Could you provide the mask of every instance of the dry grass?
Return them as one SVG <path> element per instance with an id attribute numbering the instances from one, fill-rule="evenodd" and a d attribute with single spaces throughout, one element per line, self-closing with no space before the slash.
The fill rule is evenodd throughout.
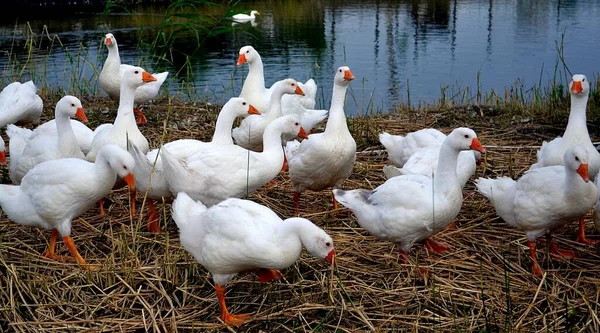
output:
<path id="1" fill-rule="evenodd" d="M 229 284 L 227 301 L 233 313 L 252 313 L 255 320 L 239 328 L 227 327 L 219 320 L 219 309 L 210 276 L 179 244 L 178 231 L 169 214 L 170 205 L 162 205 L 164 234 L 155 235 L 146 232 L 143 220 L 128 217 L 126 191 L 116 191 L 110 195 L 111 204 L 104 218 L 95 207 L 73 223 L 73 236 L 80 252 L 90 263 L 102 265 L 100 272 L 84 272 L 74 263 L 61 263 L 45 259 L 40 255 L 47 245 L 50 232 L 19 226 L 0 216 L 0 330 L 23 332 L 67 331 L 249 331 L 253 332 L 318 331 L 436 331 L 528 332 L 600 331 L 599 309 L 600 301 L 600 255 L 596 249 L 574 243 L 575 223 L 557 235 L 559 245 L 577 250 L 581 258 L 569 261 L 550 257 L 545 249 L 545 241 L 540 241 L 539 262 L 548 273 L 541 278 L 532 276 L 523 234 L 507 225 L 496 216 L 490 203 L 477 193 L 471 181 L 464 190 L 465 200 L 454 231 L 440 232 L 435 239 L 452 245 L 452 249 L 441 255 L 429 255 L 418 246 L 410 252 L 410 264 L 400 264 L 395 246 L 368 235 L 345 209 L 331 210 L 330 192 L 304 194 L 301 200 L 301 214 L 323 228 L 333 237 L 338 254 L 335 269 L 305 253 L 295 265 L 284 271 L 284 280 L 261 285 L 253 274 L 240 274 Z M 478 132 L 481 142 L 489 148 L 484 165 L 477 170 L 477 176 L 520 175 L 532 162 L 541 137 L 552 137 L 556 131 L 551 127 L 519 123 L 502 130 L 493 129 L 491 121 L 482 115 L 446 125 L 468 125 Z M 361 140 L 355 171 L 344 188 L 373 188 L 383 182 L 382 166 L 388 163 L 384 152 L 374 142 L 378 131 L 385 130 L 398 134 L 432 125 L 438 126 L 447 114 L 432 114 L 414 118 L 395 116 L 351 120 L 353 131 Z M 172 107 L 166 141 L 184 137 L 209 138 L 215 111 L 205 106 L 177 103 Z M 281 174 L 275 186 L 261 188 L 251 199 L 268 206 L 285 218 L 293 215 L 291 186 L 286 174 Z M 146 108 L 151 125 L 141 129 L 155 147 L 159 144 L 168 102 L 162 101 Z M 109 105 L 112 111 L 116 107 L 102 99 L 85 99 L 84 106 L 94 124 L 110 120 L 114 113 L 101 113 Z M 60 242 L 57 250 L 67 255 L 66 247 Z M 416 263 L 428 271 L 429 275 L 421 275 Z"/>

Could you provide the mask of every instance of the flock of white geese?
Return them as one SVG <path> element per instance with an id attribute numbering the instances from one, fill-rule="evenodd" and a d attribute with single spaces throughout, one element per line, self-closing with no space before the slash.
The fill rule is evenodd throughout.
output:
<path id="1" fill-rule="evenodd" d="M 402 136 L 383 133 L 379 137 L 394 165 L 385 167 L 387 181 L 373 190 L 341 190 L 341 185 L 352 173 L 356 155 L 356 144 L 348 128 L 344 108 L 347 87 L 354 77 L 349 67 L 339 67 L 335 72 L 330 110 L 314 110 L 317 84 L 311 79 L 304 83 L 286 78 L 266 88 L 261 57 L 251 45 L 240 48 L 237 66 L 247 64 L 249 68 L 240 96 L 229 100 L 220 111 L 211 142 L 182 138 L 152 150 L 137 124 L 147 121 L 138 106 L 156 97 L 168 73 L 151 74 L 138 67 L 121 64 L 116 39 L 108 33 L 104 39 L 108 55 L 99 78 L 101 87 L 111 98 L 120 100 L 115 123 L 98 126 L 93 132 L 85 124 L 87 119 L 79 98 L 65 95 L 55 106 L 55 119 L 32 130 L 16 126 L 17 121 L 39 123 L 43 104 L 32 82 L 9 84 L 0 94 L 0 125 L 9 137 L 9 171 L 14 185 L 0 185 L 0 206 L 9 219 L 21 225 L 44 228 L 52 232 L 48 248 L 42 255 L 53 260 L 68 260 L 54 252 L 59 235 L 82 268 L 93 270 L 101 267 L 88 264 L 79 254 L 71 237 L 71 223 L 109 193 L 120 178 L 131 188 L 148 196 L 148 231 L 160 232 L 159 219 L 153 200 L 173 199 L 172 216 L 180 231 L 180 242 L 213 276 L 223 321 L 237 326 L 249 320 L 249 315 L 230 314 L 225 304 L 225 286 L 236 273 L 253 269 L 264 282 L 281 277 L 279 270 L 290 266 L 299 258 L 303 245 L 313 256 L 333 262 L 335 253 L 332 237 L 305 218 L 295 217 L 283 220 L 267 207 L 242 198 L 273 180 L 283 169 L 287 169 L 294 189 L 294 207 L 298 214 L 300 194 L 306 190 L 319 191 L 332 189 L 333 204 L 340 203 L 353 212 L 359 224 L 371 234 L 397 244 L 403 261 L 414 243 L 423 243 L 433 253 L 445 252 L 449 246 L 431 240 L 432 236 L 448 227 L 458 214 L 463 202 L 462 188 L 475 171 L 476 164 L 485 150 L 472 129 L 458 128 L 446 135 L 435 129 L 425 129 Z M 579 241 L 594 243 L 584 235 L 584 217 L 599 198 L 594 180 L 600 168 L 600 155 L 590 140 L 586 124 L 586 107 L 590 85 L 584 75 L 574 75 L 570 84 L 571 108 L 568 125 L 563 136 L 543 144 L 538 153 L 538 161 L 520 178 L 476 179 L 477 189 L 493 203 L 500 217 L 526 233 L 535 275 L 544 273 L 536 261 L 536 239 L 576 219 L 580 221 Z M 560 249 L 551 241 L 550 251 L 570 258 L 576 255 L 573 251 Z M 327 117 L 324 132 L 308 134 L 314 126 Z M 0 162 L 6 164 L 5 144 L 0 136 Z M 237 128 L 232 128 L 238 117 L 244 117 Z M 131 210 L 135 214 L 134 195 Z"/>

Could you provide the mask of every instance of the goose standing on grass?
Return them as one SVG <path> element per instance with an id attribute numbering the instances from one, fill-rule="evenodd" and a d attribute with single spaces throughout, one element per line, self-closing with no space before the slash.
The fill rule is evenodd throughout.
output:
<path id="1" fill-rule="evenodd" d="M 589 159 L 587 149 L 581 146 L 577 145 L 568 148 L 564 155 L 564 165 L 548 166 L 530 170 L 523 175 L 519 180 L 515 181 L 508 177 L 493 179 L 480 178 L 476 180 L 477 190 L 492 202 L 499 216 L 512 226 L 525 231 L 531 259 L 533 274 L 538 275 L 544 274 L 536 259 L 536 239 L 543 235 L 548 235 L 556 229 L 575 219 L 583 220 L 596 201 L 597 197 L 597 190 L 595 184 L 590 181 L 588 171 Z M 550 252 L 569 258 L 576 258 L 575 251 L 559 249 L 550 237 Z"/>
<path id="2" fill-rule="evenodd" d="M 263 133 L 263 144 L 264 148 L 262 152 L 254 152 L 235 145 L 210 147 L 184 160 L 179 159 L 171 154 L 168 149 L 163 147 L 161 151 L 164 174 L 172 193 L 185 192 L 195 200 L 199 200 L 209 207 L 229 198 L 239 198 L 250 194 L 276 177 L 281 170 L 284 160 L 284 155 L 281 141 L 282 135 L 289 136 L 295 135 L 306 138 L 306 134 L 297 117 L 293 116 L 283 116 L 270 123 Z"/>
<path id="3" fill-rule="evenodd" d="M 7 162 L 5 152 L 5 143 L 2 137 L 0 135 L 0 165 L 6 165 Z"/>
<path id="4" fill-rule="evenodd" d="M 392 241 L 400 247 L 399 251 L 403 260 L 407 260 L 407 253 L 415 242 L 425 241 L 425 245 L 431 252 L 440 253 L 448 249 L 446 245 L 434 242 L 431 237 L 448 226 L 457 216 L 461 208 L 463 200 L 461 185 L 457 178 L 457 161 L 459 152 L 472 149 L 481 152 L 485 151 L 473 130 L 466 128 L 456 128 L 446 137 L 440 151 L 439 163 L 434 178 L 421 175 L 406 175 L 391 178 L 374 190 L 365 190 L 361 189 L 346 191 L 337 189 L 333 191 L 335 198 L 354 213 L 360 226 L 376 237 Z"/>
<path id="5" fill-rule="evenodd" d="M 565 151 L 573 145 L 580 145 L 588 152 L 589 160 L 589 173 L 591 179 L 595 179 L 600 169 L 600 154 L 597 149 L 593 145 L 588 132 L 586 118 L 586 108 L 589 96 L 590 85 L 585 75 L 577 74 L 573 76 L 569 86 L 571 101 L 571 106 L 568 124 L 562 137 L 558 137 L 549 142 L 543 142 L 541 147 L 537 154 L 537 163 L 533 164 L 530 169 L 556 165 L 562 165 L 564 161 Z M 599 240 L 593 240 L 586 237 L 584 219 L 580 220 L 577 242 L 588 244 L 595 244 Z"/>
<path id="6" fill-rule="evenodd" d="M 23 179 L 20 186 L 14 185 L 0 185 L 0 206 L 9 219 L 21 225 L 38 227 L 53 231 L 48 248 L 43 254 L 46 258 L 63 261 L 63 257 L 55 254 L 56 238 L 60 235 L 70 251 L 83 269 L 98 269 L 98 267 L 87 264 L 77 251 L 73 240 L 70 235 L 72 220 L 83 214 L 99 200 L 110 192 L 118 176 L 124 179 L 129 186 L 134 186 L 134 175 L 130 172 L 134 169 L 135 163 L 131 155 L 116 145 L 107 145 L 101 149 L 94 164 L 81 159 L 67 158 L 48 161 L 39 164 L 29 171 Z"/>
<path id="7" fill-rule="evenodd" d="M 307 189 L 315 191 L 320 191 L 332 187 L 337 188 L 351 175 L 356 156 L 356 144 L 348 128 L 344 108 L 345 97 L 347 88 L 354 76 L 347 65 L 338 68 L 334 77 L 334 83 L 329 116 L 324 133 L 308 135 L 310 139 L 302 142 L 294 141 L 288 142 L 285 149 L 289 170 L 289 174 L 294 190 L 294 212 L 298 215 L 300 194 Z M 334 198 L 332 207 L 337 208 L 337 203 Z"/>
<path id="8" fill-rule="evenodd" d="M 36 87 L 32 80 L 25 83 L 14 82 L 6 86 L 0 93 L 0 128 L 4 128 L 9 124 L 13 124 L 21 122 L 38 124 L 43 108 L 43 104 L 42 99 L 38 96 Z"/>
<path id="9" fill-rule="evenodd" d="M 26 173 L 36 165 L 46 161 L 62 158 L 77 158 L 84 159 L 85 157 L 80 148 L 71 126 L 70 117 L 78 117 L 82 122 L 87 122 L 87 118 L 85 114 L 81 103 L 79 99 L 73 96 L 67 95 L 59 100 L 55 109 L 55 120 L 56 130 L 50 134 L 48 136 L 44 130 L 37 130 L 31 131 L 27 129 L 23 129 L 11 124 L 7 128 L 6 132 L 10 139 L 9 145 L 11 149 L 10 172 L 10 177 L 14 184 L 19 184 Z"/>
<path id="10" fill-rule="evenodd" d="M 256 15 L 260 15 L 260 13 L 256 10 L 252 10 L 250 13 L 250 15 L 242 13 L 236 14 L 231 17 L 236 21 L 241 22 L 245 21 L 254 20 L 256 17 Z"/>
<path id="11" fill-rule="evenodd" d="M 165 178 L 162 162 L 159 153 L 159 149 L 155 149 L 144 155 L 134 144 L 130 144 L 128 148 L 136 163 L 136 167 L 133 171 L 136 183 L 135 184 L 137 191 L 143 194 L 147 193 L 148 221 L 147 227 L 150 232 L 160 232 L 159 219 L 159 215 L 154 204 L 153 200 L 170 199 L 172 196 Z M 245 100 L 241 98 L 231 98 L 223 107 L 218 116 L 215 127 L 215 131 L 210 142 L 204 142 L 197 140 L 187 139 L 177 140 L 164 145 L 172 155 L 179 159 L 185 159 L 210 146 L 227 145 L 233 145 L 231 133 L 233 124 L 236 118 L 246 115 L 258 114 L 257 110 Z"/>
<path id="12" fill-rule="evenodd" d="M 180 192 L 173 204 L 173 218 L 180 231 L 180 243 L 204 267 L 210 272 L 215 283 L 215 288 L 221 311 L 221 318 L 226 324 L 238 326 L 251 319 L 249 314 L 234 315 L 227 310 L 225 299 L 226 285 L 236 273 L 248 271 L 258 271 L 259 282 L 268 282 L 282 276 L 279 270 L 289 267 L 298 259 L 304 246 L 311 255 L 324 259 L 330 263 L 334 260 L 335 251 L 331 237 L 321 229 L 305 218 L 290 218 L 282 221 L 271 209 L 248 200 L 236 199 L 229 199 L 209 208 L 200 202 L 196 202 L 185 193 Z"/>
<path id="13" fill-rule="evenodd" d="M 99 76 L 100 87 L 113 99 L 116 100 L 120 98 L 121 88 L 121 80 L 127 70 L 135 66 L 121 64 L 117 42 L 113 34 L 110 33 L 105 35 L 105 44 L 108 50 L 108 55 Z M 156 80 L 135 90 L 133 111 L 138 117 L 136 121 L 138 125 L 147 123 L 147 119 L 138 107 L 140 105 L 148 102 L 157 96 L 160 88 L 165 81 L 169 73 L 167 72 L 151 74 Z"/>
<path id="14" fill-rule="evenodd" d="M 237 64 L 237 66 L 247 63 L 249 67 L 248 73 L 239 96 L 246 99 L 262 113 L 266 113 L 269 109 L 269 103 L 272 92 L 275 87 L 283 81 L 279 81 L 273 84 L 270 88 L 266 88 L 264 74 L 262 59 L 256 50 L 251 46 L 245 46 L 240 49 Z M 314 80 L 310 79 L 305 83 L 297 82 L 304 93 L 304 96 L 291 95 L 282 97 L 282 114 L 288 114 L 292 113 L 290 110 L 295 108 L 296 103 L 298 103 L 308 110 L 314 108 L 317 90 L 317 86 Z"/>
<path id="15" fill-rule="evenodd" d="M 147 153 L 149 149 L 149 145 L 147 140 L 139 130 L 133 114 L 134 96 L 138 88 L 156 81 L 156 78 L 139 67 L 128 66 L 121 79 L 121 91 L 119 99 L 119 106 L 114 124 L 106 124 L 94 135 L 90 151 L 86 156 L 87 161 L 94 161 L 100 148 L 107 144 L 115 144 L 126 150 L 128 140 L 137 146 L 143 153 Z"/>
<path id="16" fill-rule="evenodd" d="M 415 153 L 411 155 L 402 168 L 389 165 L 384 166 L 383 171 L 387 179 L 401 175 L 413 175 L 418 174 L 428 176 L 434 175 L 438 165 L 439 158 L 440 146 L 435 147 L 425 147 L 418 149 Z M 471 176 L 475 174 L 477 163 L 481 157 L 480 153 L 476 151 L 464 151 L 459 154 L 457 162 L 457 177 L 463 188 Z"/>
<path id="17" fill-rule="evenodd" d="M 409 133 L 405 136 L 397 135 L 392 135 L 386 132 L 381 133 L 379 136 L 379 140 L 385 148 L 388 154 L 388 159 L 397 167 L 402 167 L 407 162 L 411 155 L 415 153 L 419 149 L 425 147 L 440 147 L 447 136 L 445 134 L 436 129 L 430 129 L 428 128 Z"/>
<path id="18" fill-rule="evenodd" d="M 262 137 L 266 127 L 274 120 L 282 116 L 281 103 L 282 97 L 286 94 L 293 94 L 304 95 L 304 93 L 295 80 L 291 79 L 286 79 L 283 83 L 278 85 L 273 91 L 270 98 L 268 114 L 252 115 L 247 117 L 241 121 L 239 127 L 234 128 L 231 133 L 237 145 L 255 151 L 262 151 L 263 147 Z"/>

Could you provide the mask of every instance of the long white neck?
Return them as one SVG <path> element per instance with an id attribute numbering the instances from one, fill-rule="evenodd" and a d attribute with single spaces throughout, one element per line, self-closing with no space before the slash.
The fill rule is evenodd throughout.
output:
<path id="1" fill-rule="evenodd" d="M 568 123 L 564 135 L 567 138 L 573 136 L 585 137 L 589 137 L 588 128 L 587 130 L 586 108 L 588 100 L 589 94 L 571 94 L 571 108 Z"/>
<path id="2" fill-rule="evenodd" d="M 108 54 L 107 59 L 104 66 L 110 66 L 115 68 L 113 68 L 117 73 L 119 72 L 121 63 L 120 58 L 118 47 L 114 41 L 115 45 L 111 47 L 108 47 Z"/>
<path id="3" fill-rule="evenodd" d="M 282 87 L 278 87 L 272 92 L 269 103 L 269 110 L 267 116 L 268 121 L 271 121 L 276 119 L 281 116 L 282 116 L 282 111 L 281 107 L 282 103 L 282 98 L 285 93 Z"/>
<path id="4" fill-rule="evenodd" d="M 115 171 L 111 167 L 109 163 L 108 158 L 104 153 L 106 149 L 98 154 L 94 163 L 94 171 L 95 175 L 94 179 L 98 180 L 99 187 L 98 191 L 107 193 L 111 190 L 115 183 L 117 179 L 117 175 Z"/>
<path id="5" fill-rule="evenodd" d="M 307 220 L 298 218 L 290 218 L 283 221 L 278 227 L 276 233 L 276 238 L 280 244 L 279 245 L 286 248 L 290 252 L 290 256 L 295 257 L 294 262 L 298 258 L 302 249 L 302 245 L 307 243 L 309 236 L 313 233 L 316 226 Z"/>
<path id="6" fill-rule="evenodd" d="M 347 88 L 347 84 L 342 85 L 334 83 L 331 104 L 329 112 L 328 119 L 324 133 L 326 134 L 333 133 L 338 133 L 342 132 L 350 134 L 347 124 L 344 110 L 344 104 Z"/>
<path id="7" fill-rule="evenodd" d="M 231 110 L 227 109 L 220 112 L 216 121 L 215 127 L 215 131 L 212 138 L 211 142 L 221 145 L 222 144 L 233 144 L 232 134 L 232 130 L 233 124 L 237 116 L 236 113 Z"/>
<path id="8" fill-rule="evenodd" d="M 435 174 L 434 183 L 434 187 L 436 191 L 444 191 L 449 189 L 462 188 L 458 181 L 456 172 L 458 156 L 461 151 L 454 149 L 448 139 L 446 139 L 440 149 L 438 164 Z"/>
<path id="9" fill-rule="evenodd" d="M 257 90 L 262 93 L 265 89 L 265 85 L 263 65 L 261 58 L 258 55 L 252 62 L 248 62 L 249 69 L 248 74 L 244 82 L 240 96 L 242 96 L 246 90 L 247 91 Z"/>
<path id="10" fill-rule="evenodd" d="M 55 114 L 55 118 L 58 136 L 58 147 L 59 151 L 66 153 L 71 155 L 71 150 L 75 149 L 79 150 L 79 144 L 72 129 L 70 118 L 68 115 L 62 113 L 56 112 Z"/>
<path id="11" fill-rule="evenodd" d="M 135 94 L 136 87 L 131 86 L 127 84 L 123 84 L 122 80 L 118 111 L 117 112 L 117 116 L 115 120 L 114 125 L 116 129 L 125 129 L 130 127 L 128 126 L 137 126 L 135 118 L 133 113 Z"/>
<path id="12" fill-rule="evenodd" d="M 282 138 L 282 131 L 280 126 L 274 126 L 274 123 L 271 123 L 265 130 L 263 133 L 263 153 L 267 153 L 273 157 L 281 160 L 282 165 L 283 164 L 284 154 L 283 150 L 281 136 Z"/>

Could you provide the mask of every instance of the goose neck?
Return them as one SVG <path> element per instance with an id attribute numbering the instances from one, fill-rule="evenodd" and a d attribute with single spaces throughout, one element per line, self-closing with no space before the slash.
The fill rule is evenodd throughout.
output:
<path id="1" fill-rule="evenodd" d="M 567 127 L 565 131 L 564 137 L 568 137 L 573 135 L 578 136 L 589 136 L 587 127 L 586 110 L 589 94 L 577 95 L 571 94 L 571 107 Z"/>
<path id="2" fill-rule="evenodd" d="M 325 133 L 329 133 L 350 132 L 347 125 L 346 116 L 344 110 L 344 103 L 346 95 L 347 88 L 347 84 L 343 85 L 338 84 L 334 84 L 331 103 L 328 119 L 326 126 Z"/>
<path id="3" fill-rule="evenodd" d="M 79 147 L 77 140 L 74 133 L 72 129 L 71 121 L 69 116 L 58 112 L 56 112 L 55 116 L 55 120 L 57 129 L 58 137 L 58 147 L 60 151 L 65 151 L 65 149 L 69 149 L 71 147 Z"/>
<path id="4" fill-rule="evenodd" d="M 236 118 L 236 114 L 227 110 L 222 110 L 217 119 L 215 126 L 215 131 L 212 138 L 211 142 L 219 144 L 233 144 L 232 134 L 232 130 L 233 124 Z"/>
<path id="5" fill-rule="evenodd" d="M 119 127 L 123 126 L 127 127 L 134 123 L 135 126 L 135 118 L 133 113 L 135 93 L 136 87 L 132 87 L 128 85 L 122 84 L 117 115 L 114 123 L 115 127 Z"/>
<path id="6" fill-rule="evenodd" d="M 460 151 L 452 147 L 449 141 L 445 140 L 440 149 L 438 164 L 435 174 L 434 183 L 435 188 L 439 188 L 441 190 L 452 187 L 456 184 L 460 187 L 457 177 L 456 171 L 457 167 L 458 156 Z"/>

